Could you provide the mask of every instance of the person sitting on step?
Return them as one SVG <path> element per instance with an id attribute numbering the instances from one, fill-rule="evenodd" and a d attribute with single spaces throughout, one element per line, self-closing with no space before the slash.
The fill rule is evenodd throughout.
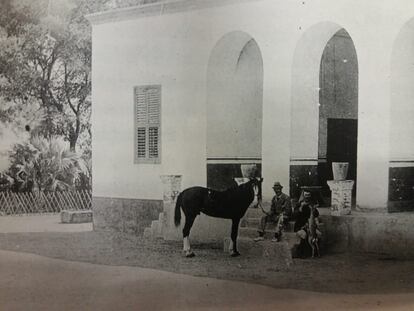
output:
<path id="1" fill-rule="evenodd" d="M 318 239 L 320 239 L 322 235 L 321 231 L 318 229 L 319 225 L 319 212 L 317 208 L 318 204 L 313 202 L 311 192 L 305 190 L 303 193 L 303 198 L 299 200 L 299 201 L 295 207 L 293 214 L 293 219 L 295 220 L 294 229 L 298 238 L 300 238 L 300 243 L 298 246 L 298 257 L 304 257 L 308 246 L 306 241 L 309 233 L 309 226 L 308 222 L 312 212 L 314 221 L 316 225 L 315 233 Z"/>
<path id="2" fill-rule="evenodd" d="M 275 235 L 272 241 L 280 241 L 282 233 L 283 226 L 288 222 L 292 214 L 291 201 L 290 197 L 286 194 L 282 192 L 283 186 L 278 182 L 274 182 L 273 188 L 275 195 L 272 199 L 271 204 L 271 208 L 270 213 L 266 213 L 261 219 L 258 230 L 259 236 L 253 240 L 260 241 L 264 240 L 265 231 L 267 223 L 272 223 L 277 224 L 276 231 Z"/>

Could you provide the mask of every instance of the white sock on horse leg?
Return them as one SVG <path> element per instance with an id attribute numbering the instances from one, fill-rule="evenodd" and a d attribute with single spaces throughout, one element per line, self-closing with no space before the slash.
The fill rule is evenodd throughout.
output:
<path id="1" fill-rule="evenodd" d="M 232 240 L 230 238 L 229 249 L 230 252 L 234 250 L 233 249 L 234 244 Z"/>
<path id="2" fill-rule="evenodd" d="M 188 251 L 190 250 L 190 246 L 189 237 L 185 237 L 183 240 L 183 249 L 184 251 Z"/>

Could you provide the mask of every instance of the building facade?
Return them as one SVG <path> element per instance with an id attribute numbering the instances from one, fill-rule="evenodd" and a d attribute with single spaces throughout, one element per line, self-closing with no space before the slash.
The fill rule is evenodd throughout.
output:
<path id="1" fill-rule="evenodd" d="M 242 163 L 256 163 L 262 168 L 264 200 L 271 200 L 273 182 L 278 180 L 285 186 L 284 190 L 296 196 L 300 186 L 320 185 L 326 188 L 326 181 L 331 178 L 330 162 L 345 161 L 350 163 L 349 178 L 356 180 L 354 198 L 357 209 L 366 212 L 411 210 L 414 204 L 414 66 L 414 3 L 409 0 L 388 1 L 328 0 L 183 0 L 104 12 L 89 16 L 93 29 L 93 80 L 92 89 L 93 111 L 93 198 L 100 205 L 123 204 L 127 206 L 139 201 L 147 203 L 149 213 L 152 205 L 159 206 L 163 190 L 160 175 L 182 175 L 182 188 L 198 185 L 224 189 L 239 172 Z"/>

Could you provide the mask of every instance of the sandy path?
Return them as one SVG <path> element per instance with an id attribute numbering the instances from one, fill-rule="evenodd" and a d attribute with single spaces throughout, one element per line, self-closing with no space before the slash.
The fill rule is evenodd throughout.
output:
<path id="1" fill-rule="evenodd" d="M 155 270 L 133 267 L 116 267 L 74 262 L 52 259 L 30 254 L 0 251 L 0 310 L 181 310 L 332 310 L 414 310 L 414 294 L 374 295 L 343 295 L 316 293 L 293 290 L 280 290 L 264 286 L 238 282 L 218 280 L 209 278 L 200 278 Z"/>
<path id="2" fill-rule="evenodd" d="M 46 214 L 42 215 L 34 215 L 12 216 L 4 216 L 0 217 L 0 233 L 11 233 L 34 232 L 79 232 L 92 231 L 93 227 L 92 223 L 74 224 L 64 224 L 60 222 L 60 214 Z"/>

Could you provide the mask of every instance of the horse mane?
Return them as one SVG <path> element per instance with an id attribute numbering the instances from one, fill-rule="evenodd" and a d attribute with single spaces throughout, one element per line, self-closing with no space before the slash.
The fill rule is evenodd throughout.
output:
<path id="1" fill-rule="evenodd" d="M 235 184 L 224 190 L 216 190 L 209 188 L 207 190 L 217 192 L 223 194 L 227 193 L 231 193 L 237 190 L 245 188 L 246 186 L 251 184 L 252 182 L 252 180 L 250 180 L 247 182 L 239 185 Z"/>

